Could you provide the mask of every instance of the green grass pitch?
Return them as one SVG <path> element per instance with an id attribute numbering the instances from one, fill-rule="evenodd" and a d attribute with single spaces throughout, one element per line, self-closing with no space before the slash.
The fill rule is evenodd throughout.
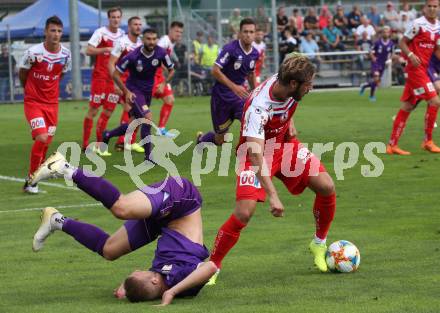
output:
<path id="1" fill-rule="evenodd" d="M 423 134 L 425 103 L 412 114 L 400 144 L 414 154 L 408 157 L 379 155 L 385 165 L 383 174 L 377 178 L 366 178 L 361 175 L 361 165 L 369 165 L 361 154 L 358 164 L 344 172 L 345 180 L 337 180 L 333 168 L 334 152 L 325 153 L 322 160 L 335 181 L 338 196 L 336 216 L 329 235 L 329 243 L 342 238 L 354 242 L 361 251 L 361 264 L 358 272 L 351 274 L 320 274 L 314 268 L 307 247 L 315 229 L 311 210 L 314 195 L 309 191 L 298 197 L 291 196 L 280 183 L 276 184 L 287 211 L 283 219 L 272 218 L 265 204 L 260 204 L 252 221 L 242 234 L 240 241 L 225 260 L 223 270 L 215 287 L 204 288 L 196 299 L 177 299 L 171 306 L 160 311 L 169 312 L 440 312 L 440 240 L 439 180 L 440 157 L 420 150 Z M 67 235 L 60 232 L 49 238 L 44 249 L 38 254 L 31 252 L 31 240 L 39 222 L 39 212 L 20 210 L 48 206 L 70 206 L 61 210 L 65 215 L 98 225 L 109 232 L 115 231 L 122 223 L 114 218 L 102 206 L 85 206 L 95 202 L 82 192 L 41 185 L 44 192 L 33 197 L 21 193 L 22 183 L 4 179 L 4 177 L 24 177 L 27 170 L 31 142 L 29 130 L 24 118 L 22 105 L 2 105 L 0 117 L 2 133 L 0 139 L 0 224 L 0 312 L 154 312 L 159 310 L 148 303 L 134 304 L 114 299 L 111 292 L 132 270 L 148 268 L 155 248 L 153 244 L 113 262 L 108 262 L 84 248 Z M 391 130 L 392 118 L 399 105 L 400 89 L 378 90 L 378 102 L 370 103 L 367 97 L 359 97 L 356 92 L 341 91 L 306 95 L 294 116 L 300 140 L 307 143 L 356 142 L 361 150 L 369 142 L 387 142 Z M 205 243 L 210 248 L 218 228 L 232 212 L 235 195 L 235 178 L 231 164 L 229 176 L 219 178 L 216 171 L 202 177 L 203 212 Z M 209 98 L 184 98 L 177 100 L 169 125 L 182 133 L 176 140 L 180 146 L 193 140 L 197 130 L 211 130 Z M 82 134 L 82 121 L 87 108 L 87 102 L 65 102 L 60 104 L 59 125 L 50 152 L 64 141 L 80 141 Z M 124 165 L 122 154 L 115 153 L 107 161 L 106 177 L 126 193 L 135 188 L 129 177 L 112 165 Z M 181 175 L 191 177 L 190 168 L 193 147 L 186 152 L 173 158 Z M 165 177 L 162 169 L 156 168 L 143 175 L 144 182 L 150 183 Z M 119 107 L 108 126 L 116 126 L 121 112 Z M 160 104 L 155 102 L 152 110 L 157 120 Z M 238 125 L 236 121 L 232 130 L 237 140 Z M 433 137 L 440 143 L 438 128 Z M 92 164 L 83 157 L 82 164 Z M 143 156 L 137 155 L 136 159 L 139 163 Z"/>

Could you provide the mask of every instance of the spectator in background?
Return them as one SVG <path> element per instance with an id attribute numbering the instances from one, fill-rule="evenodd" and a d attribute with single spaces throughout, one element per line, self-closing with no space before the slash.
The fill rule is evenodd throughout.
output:
<path id="1" fill-rule="evenodd" d="M 366 16 L 362 16 L 361 19 L 361 25 L 360 25 L 357 27 L 354 36 L 355 34 L 355 41 L 359 38 L 363 37 L 362 36 L 362 34 L 366 33 L 367 34 L 367 38 L 368 40 L 372 40 L 376 33 L 375 29 L 374 28 L 370 23 L 370 22 Z"/>
<path id="2" fill-rule="evenodd" d="M 177 41 L 174 47 L 174 52 L 177 59 L 177 62 L 175 62 L 175 67 L 176 73 L 173 82 L 174 82 L 179 79 L 186 78 L 187 74 L 187 64 L 188 56 L 187 49 L 186 45 L 181 41 L 183 40 L 178 40 L 180 41 Z"/>
<path id="3" fill-rule="evenodd" d="M 407 15 L 407 18 L 408 22 L 411 22 L 417 18 L 417 12 L 412 8 L 411 7 L 407 1 L 404 1 L 402 7 L 402 8 L 399 13 L 400 17 L 400 20 L 402 20 L 402 15 Z"/>
<path id="4" fill-rule="evenodd" d="M 329 10 L 327 5 L 324 5 L 321 10 L 321 12 L 319 16 L 318 25 L 319 25 L 319 29 L 322 30 L 328 26 L 328 22 L 333 18 L 331 13 Z"/>
<path id="5" fill-rule="evenodd" d="M 376 29 L 381 26 L 382 22 L 381 16 L 378 12 L 377 9 L 378 8 L 374 5 L 370 7 L 370 11 L 367 15 L 367 17 L 370 21 L 371 23 Z"/>
<path id="6" fill-rule="evenodd" d="M 278 9 L 277 14 L 277 30 L 280 35 L 281 35 L 288 23 L 288 19 L 286 15 L 285 14 L 285 8 L 284 6 L 280 6 Z"/>
<path id="7" fill-rule="evenodd" d="M 318 18 L 316 14 L 316 10 L 312 7 L 308 9 L 308 11 L 307 15 L 304 19 L 304 30 L 307 32 L 312 31 L 320 29 L 319 28 Z"/>
<path id="8" fill-rule="evenodd" d="M 383 16 L 384 16 L 384 24 L 389 26 L 393 30 L 397 30 L 399 25 L 398 26 L 399 19 L 399 15 L 395 9 L 393 4 L 390 0 L 387 4 L 386 9 Z"/>
<path id="9" fill-rule="evenodd" d="M 349 29 L 348 28 L 348 20 L 346 16 L 345 17 L 344 9 L 342 6 L 338 5 L 336 9 L 336 13 L 334 17 L 333 18 L 334 25 L 341 31 L 344 36 L 348 36 L 350 33 Z"/>
<path id="10" fill-rule="evenodd" d="M 370 59 L 369 54 L 371 50 L 373 45 L 373 44 L 372 40 L 368 39 L 368 35 L 365 31 L 361 36 L 355 43 L 355 47 L 357 51 L 369 52 L 368 53 L 368 54 L 362 54 L 358 56 L 358 65 L 360 70 L 364 71 L 366 70 L 366 66 L 365 62 Z"/>
<path id="11" fill-rule="evenodd" d="M 206 17 L 206 21 L 215 29 L 217 28 L 217 20 L 215 16 L 211 13 L 207 13 Z"/>
<path id="12" fill-rule="evenodd" d="M 351 32 L 354 32 L 357 27 L 361 25 L 361 18 L 362 14 L 358 6 L 357 5 L 353 5 L 353 9 L 352 10 L 348 15 L 347 17 L 348 21 L 348 27 Z"/>
<path id="13" fill-rule="evenodd" d="M 329 19 L 329 23 L 327 27 L 323 29 L 323 34 L 322 38 L 323 42 L 323 47 L 326 52 L 339 50 L 341 51 L 345 51 L 345 47 L 343 43 L 341 41 L 342 34 L 340 30 L 336 27 L 334 25 L 333 21 Z"/>
<path id="14" fill-rule="evenodd" d="M 9 87 L 10 82 L 9 75 L 9 53 L 8 48 L 6 44 L 5 44 L 1 46 L 0 65 L 0 102 L 10 101 L 10 94 L 9 90 L 10 86 Z M 12 68 L 14 72 L 16 66 L 14 58 L 13 57 L 11 58 L 12 62 Z"/>
<path id="15" fill-rule="evenodd" d="M 213 36 L 209 35 L 207 38 L 207 43 L 203 44 L 201 48 L 200 61 L 201 59 L 200 63 L 204 70 L 210 72 L 213 65 L 219 53 L 219 46 L 217 45 Z"/>
<path id="16" fill-rule="evenodd" d="M 400 14 L 400 17 L 397 29 L 396 28 L 398 40 L 400 40 L 405 32 L 408 28 L 411 23 L 409 19 L 409 16 L 406 13 Z"/>
<path id="17" fill-rule="evenodd" d="M 317 69 L 318 73 L 319 71 L 321 58 L 315 54 L 319 53 L 319 47 L 317 43 L 314 39 L 314 32 L 312 31 L 306 31 L 305 37 L 302 40 L 300 46 L 300 53 L 302 53 L 307 54 L 308 58 L 316 65 Z"/>
<path id="18" fill-rule="evenodd" d="M 280 64 L 282 63 L 287 54 L 297 51 L 298 46 L 298 42 L 293 36 L 291 32 L 287 29 L 285 29 L 283 33 L 283 35 L 286 39 L 281 41 L 279 47 L 280 60 Z"/>
<path id="19" fill-rule="evenodd" d="M 285 30 L 289 30 L 293 37 L 298 40 L 299 38 L 299 33 L 296 27 L 296 24 L 294 19 L 290 19 L 289 17 L 289 22 L 287 26 L 286 25 Z M 282 38 L 284 41 L 286 38 L 284 33 L 283 31 Z"/>
<path id="20" fill-rule="evenodd" d="M 263 6 L 259 6 L 257 11 L 255 19 L 256 24 L 258 29 L 262 31 L 263 31 L 265 37 L 269 35 L 270 30 L 270 26 L 269 19 L 266 14 Z"/>
<path id="21" fill-rule="evenodd" d="M 196 64 L 200 64 L 200 53 L 202 45 L 203 39 L 203 33 L 202 31 L 198 31 L 196 34 L 196 39 L 194 39 L 192 43 L 193 57 L 194 61 Z"/>
<path id="22" fill-rule="evenodd" d="M 293 15 L 289 17 L 289 25 L 295 25 L 296 31 L 297 29 L 298 34 L 302 33 L 304 30 L 304 19 L 301 15 L 299 10 L 296 7 L 292 12 Z"/>
<path id="23" fill-rule="evenodd" d="M 240 29 L 240 23 L 243 18 L 241 15 L 240 9 L 239 8 L 235 8 L 232 13 L 231 17 L 229 19 L 229 28 L 233 38 L 236 39 L 238 33 Z"/>

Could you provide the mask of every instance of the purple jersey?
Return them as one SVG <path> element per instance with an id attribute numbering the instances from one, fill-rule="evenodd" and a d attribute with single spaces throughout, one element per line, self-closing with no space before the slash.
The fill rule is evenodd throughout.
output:
<path id="1" fill-rule="evenodd" d="M 234 83 L 238 85 L 242 85 L 250 73 L 254 71 L 256 63 L 259 57 L 258 51 L 253 46 L 249 52 L 245 52 L 241 45 L 239 40 L 234 40 L 223 47 L 215 62 L 215 64 L 221 68 L 221 70 L 226 77 Z M 225 100 L 233 100 L 239 99 L 228 87 L 216 81 L 212 91 L 220 96 L 224 96 Z"/>
<path id="2" fill-rule="evenodd" d="M 375 66 L 380 68 L 384 68 L 387 60 L 390 59 L 394 49 L 394 44 L 392 40 L 388 40 L 387 42 L 383 41 L 383 39 L 378 39 L 374 44 L 372 48 L 372 52 L 373 52 L 376 58 Z"/>
<path id="3" fill-rule="evenodd" d="M 175 177 L 171 177 L 164 181 L 159 182 L 144 187 L 140 190 L 146 194 L 150 201 L 152 206 L 152 212 L 150 218 L 139 220 L 129 220 L 124 225 L 127 231 L 129 241 L 132 252 L 133 251 L 153 241 L 160 236 L 158 240 L 154 259 L 150 270 L 162 274 L 166 284 L 170 288 L 178 283 L 196 269 L 198 265 L 204 261 L 209 255 L 208 251 L 206 247 L 190 240 L 183 235 L 166 227 L 172 221 L 188 215 L 201 208 L 202 200 L 200 193 L 197 189 L 189 180 L 181 177 L 182 185 L 181 187 Z M 178 296 L 195 296 L 203 286 L 199 286 L 186 291 Z"/>
<path id="4" fill-rule="evenodd" d="M 147 93 L 151 93 L 153 88 L 155 75 L 157 69 L 164 65 L 169 69 L 173 68 L 174 65 L 167 53 L 166 50 L 158 46 L 156 46 L 152 53 L 148 54 L 144 52 L 143 46 L 140 46 L 119 60 L 116 65 L 116 69 L 123 74 L 127 69 L 129 72 L 129 76 L 126 82 L 127 88 L 132 92 Z"/>
<path id="5" fill-rule="evenodd" d="M 440 59 L 437 58 L 435 54 L 433 54 L 430 60 L 428 71 L 429 76 L 432 82 L 436 82 L 436 81 L 440 80 Z"/>

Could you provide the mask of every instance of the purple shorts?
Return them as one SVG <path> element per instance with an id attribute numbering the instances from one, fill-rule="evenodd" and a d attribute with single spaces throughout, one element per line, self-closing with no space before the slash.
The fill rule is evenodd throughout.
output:
<path id="1" fill-rule="evenodd" d="M 166 180 L 146 186 L 140 190 L 149 197 L 152 207 L 152 211 L 151 216 L 146 219 L 136 220 L 128 220 L 124 225 L 127 231 L 130 244 L 132 251 L 133 251 L 155 240 L 161 233 L 161 229 L 167 226 L 169 222 L 191 214 L 201 208 L 202 204 L 202 199 L 200 194 L 196 187 L 186 178 L 180 177 L 181 181 L 181 186 L 178 178 L 171 177 Z"/>
<path id="2" fill-rule="evenodd" d="M 379 77 L 382 77 L 383 73 L 385 68 L 379 64 L 375 63 L 373 63 L 371 69 L 371 76 L 379 75 Z"/>
<path id="3" fill-rule="evenodd" d="M 440 80 L 440 74 L 439 70 L 432 66 L 429 66 L 428 71 L 429 78 L 430 78 L 433 83 L 434 83 Z"/>
<path id="4" fill-rule="evenodd" d="M 246 99 L 240 99 L 230 91 L 227 93 L 223 94 L 219 91 L 213 88 L 211 99 L 211 114 L 214 130 L 218 134 L 222 134 L 227 132 L 232 123 L 234 119 L 241 120 L 243 108 Z"/>
<path id="5" fill-rule="evenodd" d="M 129 113 L 131 117 L 138 118 L 143 118 L 150 111 L 149 106 L 150 108 L 151 100 L 152 98 L 151 93 L 147 94 L 145 93 L 135 92 L 136 97 L 131 109 Z"/>

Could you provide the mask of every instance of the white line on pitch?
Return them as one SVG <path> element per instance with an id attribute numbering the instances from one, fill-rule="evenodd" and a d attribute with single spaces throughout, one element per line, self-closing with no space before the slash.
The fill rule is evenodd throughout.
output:
<path id="1" fill-rule="evenodd" d="M 54 187 L 63 189 L 74 190 L 79 190 L 79 189 L 75 187 L 71 187 L 56 183 L 43 182 L 39 182 L 38 184 L 46 186 Z M 12 181 L 16 182 L 20 182 L 24 183 L 25 181 L 25 179 L 10 176 L 6 176 L 0 175 L 0 180 Z"/>
<path id="2" fill-rule="evenodd" d="M 98 206 L 102 206 L 102 204 L 100 203 L 90 203 L 86 204 L 82 204 L 68 205 L 52 206 L 57 209 L 76 208 L 89 207 Z M 22 212 L 27 211 L 36 211 L 44 209 L 42 208 L 22 208 L 24 209 L 8 210 L 4 211 L 0 211 L 0 214 L 3 213 Z"/>

